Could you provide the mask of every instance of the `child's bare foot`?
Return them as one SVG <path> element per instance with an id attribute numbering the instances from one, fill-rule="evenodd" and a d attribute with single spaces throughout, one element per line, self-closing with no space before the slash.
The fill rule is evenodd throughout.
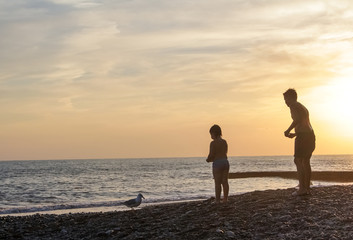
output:
<path id="1" fill-rule="evenodd" d="M 306 191 L 298 191 L 300 190 L 294 192 L 293 191 L 292 196 L 301 196 L 308 195 L 310 194 Z"/>

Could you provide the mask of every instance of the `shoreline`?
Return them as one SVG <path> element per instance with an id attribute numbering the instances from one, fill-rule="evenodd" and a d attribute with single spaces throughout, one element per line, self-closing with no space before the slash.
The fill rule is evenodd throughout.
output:
<path id="1" fill-rule="evenodd" d="M 99 213 L 128 211 L 131 210 L 120 202 L 116 201 L 111 201 L 108 205 L 104 205 L 98 206 L 80 206 L 74 207 L 70 205 L 66 208 L 61 205 L 57 208 L 54 206 L 43 206 L 43 210 L 34 210 L 18 209 L 18 211 L 5 210 L 10 212 L 0 213 L 0 217 L 13 216 L 20 217 L 25 216 L 29 216 L 38 214 L 42 215 L 43 214 L 51 215 L 52 214 L 56 215 L 71 214 L 76 214 Z M 134 209 L 138 210 L 147 207 L 170 204 L 174 204 L 191 202 L 198 201 L 203 201 L 207 199 L 212 198 L 212 196 L 203 196 L 205 197 L 189 198 L 173 200 L 153 201 L 144 200 L 140 206 Z M 315 182 L 315 185 L 312 185 L 311 188 L 317 188 L 333 186 L 337 185 L 342 186 L 349 185 L 353 184 L 353 182 Z M 232 196 L 235 197 L 243 194 L 250 193 L 256 191 L 263 191 L 274 190 L 277 188 L 270 188 L 266 189 L 262 189 L 250 191 L 233 193 Z M 276 190 L 284 190 L 287 188 L 281 188 L 281 187 Z"/>
<path id="2" fill-rule="evenodd" d="M 121 203 L 117 205 L 108 206 L 94 207 L 84 207 L 74 208 L 60 209 L 48 210 L 38 211 L 20 212 L 6 213 L 0 214 L 0 218 L 9 216 L 20 217 L 36 215 L 54 215 L 77 214 L 84 214 L 97 213 L 116 212 L 127 211 L 132 210 Z M 147 202 L 149 203 L 144 202 L 139 206 L 133 209 L 137 210 L 141 209 L 145 207 L 149 207 L 161 205 L 174 204 L 190 202 L 197 201 L 203 201 L 207 198 L 196 198 L 198 199 L 175 200 L 159 202 Z"/>
<path id="3" fill-rule="evenodd" d="M 313 187 L 311 195 L 302 197 L 291 197 L 294 188 L 285 189 L 258 191 L 230 196 L 228 204 L 213 204 L 214 199 L 186 202 L 162 204 L 147 206 L 134 210 L 90 213 L 78 213 L 57 215 L 53 214 L 38 214 L 26 216 L 6 216 L 0 217 L 0 239 L 139 239 L 266 239 L 353 239 L 353 185 L 336 185 L 324 187 Z"/>

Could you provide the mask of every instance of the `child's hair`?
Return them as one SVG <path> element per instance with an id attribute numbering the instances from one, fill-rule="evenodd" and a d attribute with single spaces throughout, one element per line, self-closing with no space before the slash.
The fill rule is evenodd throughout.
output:
<path id="1" fill-rule="evenodd" d="M 221 136 L 222 136 L 222 131 L 220 127 L 220 126 L 215 124 L 215 125 L 212 126 L 209 131 L 211 133 L 209 134 L 214 134 L 216 137 Z"/>
<path id="2" fill-rule="evenodd" d="M 283 94 L 286 99 L 287 97 L 293 99 L 297 100 L 297 93 L 295 89 L 289 88 L 291 89 L 289 89 L 285 92 Z"/>

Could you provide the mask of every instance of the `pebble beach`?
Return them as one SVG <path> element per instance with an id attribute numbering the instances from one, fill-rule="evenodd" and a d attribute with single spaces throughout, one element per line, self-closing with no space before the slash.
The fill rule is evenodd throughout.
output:
<path id="1" fill-rule="evenodd" d="M 53 214 L 38 214 L 26 216 L 5 216 L 0 218 L 0 239 L 348 239 L 353 239 L 353 185 L 339 185 L 341 186 L 313 187 L 311 195 L 298 197 L 294 197 L 290 194 L 296 189 L 256 191 L 239 195 L 231 196 L 227 204 L 214 204 L 214 199 L 150 206 L 144 207 L 134 210 L 92 213 L 81 213 L 57 215 Z"/>

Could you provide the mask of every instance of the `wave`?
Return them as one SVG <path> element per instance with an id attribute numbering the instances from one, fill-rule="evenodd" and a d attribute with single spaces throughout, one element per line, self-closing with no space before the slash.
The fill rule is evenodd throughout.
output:
<path id="1" fill-rule="evenodd" d="M 122 204 L 125 200 L 121 200 L 119 201 L 90 202 L 88 203 L 62 204 L 52 205 L 46 205 L 31 207 L 18 207 L 0 208 L 0 216 L 15 215 L 50 214 L 64 214 L 74 212 L 100 212 L 115 211 L 119 211 L 130 210 Z M 150 198 L 144 199 L 140 207 L 151 205 L 156 205 L 172 203 L 193 201 L 209 199 L 212 196 L 202 195 L 192 195 L 194 196 L 178 197 L 168 197 Z M 325 187 L 333 185 L 351 185 L 351 183 L 319 183 L 318 185 L 314 185 L 311 187 Z M 236 192 L 235 195 L 240 195 L 246 193 L 247 191 L 243 192 Z"/>
<path id="2" fill-rule="evenodd" d="M 29 214 L 33 213 L 34 214 L 46 212 L 53 212 L 61 210 L 67 210 L 68 213 L 71 210 L 90 209 L 109 208 L 123 206 L 123 201 L 107 201 L 105 202 L 100 202 L 69 204 L 47 205 L 31 207 L 22 207 L 4 208 L 0 209 L 0 215 L 23 214 Z M 207 199 L 207 196 L 195 196 L 191 197 L 186 197 L 168 198 L 148 199 L 143 201 L 143 204 L 152 205 L 180 202 L 185 201 L 189 201 Z M 121 209 L 115 209 L 118 210 L 123 210 Z"/>

